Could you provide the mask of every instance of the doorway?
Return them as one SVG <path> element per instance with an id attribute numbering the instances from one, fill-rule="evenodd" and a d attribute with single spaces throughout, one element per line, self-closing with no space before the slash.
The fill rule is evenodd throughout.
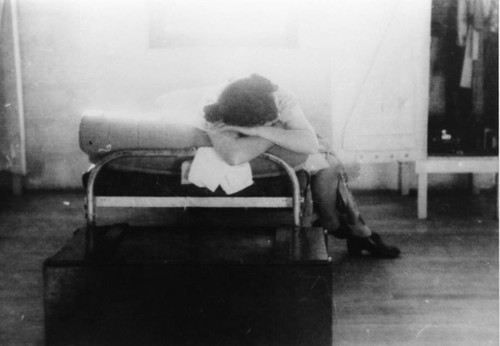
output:
<path id="1" fill-rule="evenodd" d="M 452 155 L 479 156 L 498 155 L 498 0 L 432 0 L 430 94 L 428 132 L 428 156 Z"/>

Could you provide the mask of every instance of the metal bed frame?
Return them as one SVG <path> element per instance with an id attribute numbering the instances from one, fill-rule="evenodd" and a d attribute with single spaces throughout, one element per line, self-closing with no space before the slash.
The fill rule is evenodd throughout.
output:
<path id="1" fill-rule="evenodd" d="M 189 149 L 149 150 L 122 150 L 109 154 L 97 163 L 90 173 L 86 189 L 86 214 L 87 230 L 85 238 L 85 249 L 87 254 L 94 254 L 99 235 L 96 225 L 96 207 L 123 207 L 146 208 L 291 208 L 293 213 L 293 232 L 298 232 L 304 224 L 301 224 L 302 210 L 307 213 L 307 209 L 312 208 L 309 198 L 301 198 L 299 182 L 295 172 L 285 161 L 271 154 L 265 153 L 259 156 L 275 163 L 284 170 L 292 186 L 293 192 L 291 197 L 191 197 L 187 196 L 177 197 L 119 196 L 96 196 L 94 189 L 95 182 L 101 170 L 112 161 L 127 157 L 194 157 L 197 148 Z"/>

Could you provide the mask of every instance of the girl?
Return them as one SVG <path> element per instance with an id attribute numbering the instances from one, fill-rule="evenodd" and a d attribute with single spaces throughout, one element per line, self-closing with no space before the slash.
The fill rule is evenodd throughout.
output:
<path id="1" fill-rule="evenodd" d="M 340 162 L 326 146 L 320 143 L 313 129 L 293 95 L 260 75 L 253 75 L 248 78 L 236 80 L 225 87 L 215 103 L 205 107 L 204 112 L 210 138 L 217 153 L 229 164 L 235 165 L 249 161 L 263 153 L 273 146 L 277 145 L 295 152 L 308 154 L 309 157 L 303 167 L 312 174 L 312 191 L 314 203 L 317 207 L 322 225 L 330 234 L 347 240 L 348 253 L 352 256 L 360 256 L 364 250 L 376 258 L 397 258 L 401 252 L 397 247 L 386 245 L 378 234 L 371 231 L 362 218 L 352 195 L 347 186 L 346 174 Z"/>

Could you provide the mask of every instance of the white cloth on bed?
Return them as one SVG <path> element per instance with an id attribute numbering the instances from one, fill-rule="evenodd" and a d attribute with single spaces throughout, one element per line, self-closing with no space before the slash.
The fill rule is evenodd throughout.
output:
<path id="1" fill-rule="evenodd" d="M 245 163 L 238 165 L 232 166 L 225 162 L 216 152 L 212 147 L 202 147 L 198 149 L 190 168 L 188 180 L 199 187 L 205 187 L 214 192 L 219 186 L 228 194 L 233 194 L 242 190 L 253 184 L 252 171 L 249 163 Z"/>

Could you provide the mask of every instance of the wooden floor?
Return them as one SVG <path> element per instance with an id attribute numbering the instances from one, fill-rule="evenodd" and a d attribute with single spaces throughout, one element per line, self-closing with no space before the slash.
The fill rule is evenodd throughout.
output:
<path id="1" fill-rule="evenodd" d="M 354 259 L 346 257 L 345 242 L 331 238 L 330 246 L 334 262 L 334 345 L 498 345 L 499 339 L 498 297 L 498 223 L 495 217 L 496 199 L 493 193 L 484 193 L 479 196 L 471 196 L 464 193 L 449 193 L 429 194 L 429 220 L 424 221 L 416 219 L 416 196 L 403 197 L 393 192 L 357 194 L 358 201 L 366 219 L 373 228 L 383 235 L 386 241 L 399 245 L 403 253 L 401 259 L 391 260 Z M 76 229 L 84 224 L 83 201 L 82 192 L 29 193 L 15 198 L 2 193 L 0 204 L 0 345 L 44 345 L 42 285 L 42 262 L 60 248 Z M 151 220 L 147 214 L 141 221 Z"/>

